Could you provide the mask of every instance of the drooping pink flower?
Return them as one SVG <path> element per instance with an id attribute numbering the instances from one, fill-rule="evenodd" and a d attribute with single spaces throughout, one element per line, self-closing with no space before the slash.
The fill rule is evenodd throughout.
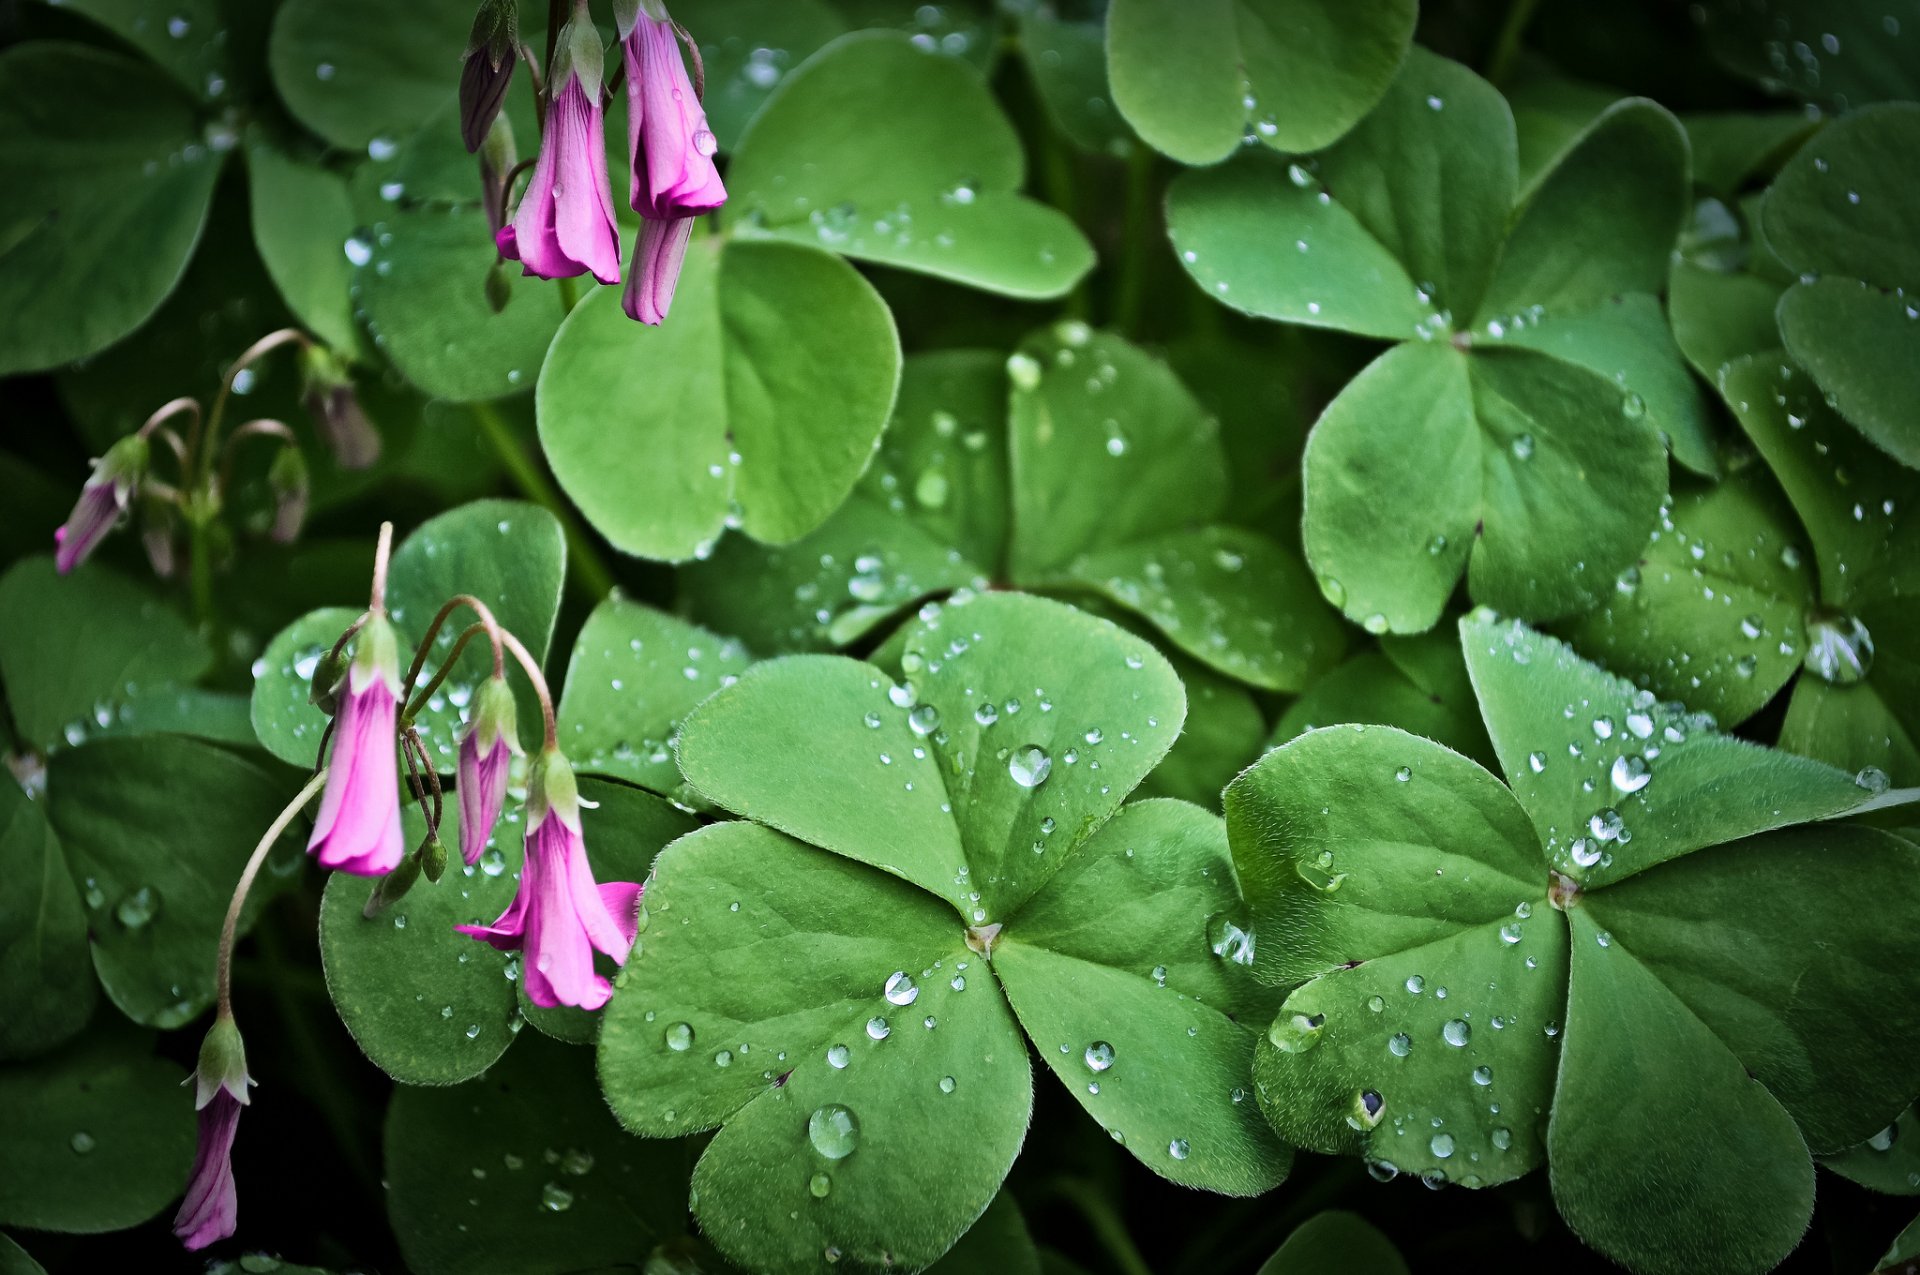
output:
<path id="1" fill-rule="evenodd" d="M 65 575 L 85 560 L 121 519 L 129 505 L 133 492 L 146 472 L 150 454 L 149 443 L 137 433 L 120 439 L 96 462 L 66 523 L 56 530 L 56 569 Z"/>
<path id="2" fill-rule="evenodd" d="M 400 689 L 396 636 L 385 616 L 375 614 L 361 630 L 338 705 L 327 781 L 308 847 L 323 867 L 366 876 L 382 876 L 394 870 L 403 855 L 395 745 L 396 704 Z"/>
<path id="3" fill-rule="evenodd" d="M 344 358 L 316 342 L 302 348 L 303 402 L 319 433 L 343 469 L 360 470 L 372 466 L 381 456 L 382 439 L 360 403 L 348 363 Z"/>
<path id="4" fill-rule="evenodd" d="M 624 311 L 632 319 L 651 326 L 659 326 L 665 321 L 674 297 L 695 220 L 689 216 L 662 220 L 643 219 L 622 301 Z"/>
<path id="5" fill-rule="evenodd" d="M 462 137 L 469 153 L 479 151 L 501 109 L 514 72 L 518 47 L 516 0 L 483 0 L 476 14 L 464 60 L 459 92 Z"/>
<path id="6" fill-rule="evenodd" d="M 601 284 L 620 282 L 620 252 L 606 161 L 601 100 L 603 53 L 584 0 L 576 0 L 575 12 L 558 39 L 549 81 L 551 95 L 538 157 L 529 184 L 511 223 L 500 230 L 495 240 L 502 256 L 522 262 L 525 274 L 546 278 L 573 277 L 590 271 Z"/>
<path id="7" fill-rule="evenodd" d="M 532 1003 L 546 1007 L 565 1005 L 592 1010 L 604 1005 L 613 991 L 609 981 L 594 970 L 593 951 L 597 949 L 623 964 L 637 932 L 637 909 L 643 886 L 632 883 L 596 884 L 586 856 L 579 814 L 581 806 L 571 766 L 560 752 L 550 746 L 537 762 L 529 785 L 525 858 L 515 899 L 491 926 L 459 925 L 456 930 L 503 950 L 523 950 L 523 984 Z"/>
<path id="8" fill-rule="evenodd" d="M 647 219 L 663 221 L 717 209 L 728 195 L 713 160 L 718 144 L 687 74 L 675 28 L 661 0 L 639 0 L 635 10 L 617 14 L 627 80 L 631 166 L 631 207 Z"/>
<path id="9" fill-rule="evenodd" d="M 463 861 L 470 866 L 478 862 L 495 827 L 503 807 L 511 756 L 517 751 L 515 706 L 512 691 L 504 679 L 496 675 L 483 684 L 476 696 L 471 728 L 461 740 L 458 754 L 457 775 L 460 810 L 460 839 Z"/>
<path id="10" fill-rule="evenodd" d="M 188 1250 L 197 1250 L 234 1234 L 237 1220 L 237 1198 L 230 1157 L 241 1108 L 249 1102 L 247 1088 L 253 1083 L 247 1071 L 243 1043 L 233 1019 L 223 1010 L 203 1043 L 195 1073 L 198 1143 L 186 1193 L 173 1224 L 174 1232 Z"/>

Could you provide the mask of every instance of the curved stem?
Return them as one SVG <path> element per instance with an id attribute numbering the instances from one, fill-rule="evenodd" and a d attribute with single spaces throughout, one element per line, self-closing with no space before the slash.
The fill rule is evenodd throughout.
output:
<path id="1" fill-rule="evenodd" d="M 469 641 L 478 634 L 489 631 L 486 625 L 476 622 L 460 633 L 447 657 L 426 684 L 414 695 L 411 691 L 411 680 L 404 688 L 412 698 L 404 707 L 404 720 L 411 722 L 452 672 Z M 504 675 L 500 646 L 496 644 L 494 676 Z"/>
<path id="2" fill-rule="evenodd" d="M 306 334 L 298 329 L 284 328 L 268 334 L 252 344 L 231 364 L 223 378 L 211 412 L 206 421 L 207 434 L 204 450 L 196 450 L 200 433 L 198 418 L 189 440 L 189 452 L 197 457 L 199 475 L 203 480 L 211 473 L 213 454 L 226 404 L 238 374 L 267 353 L 288 344 L 296 343 L 304 347 L 312 343 Z"/>
<path id="3" fill-rule="evenodd" d="M 542 712 L 544 746 L 550 749 L 557 746 L 557 730 L 555 713 L 548 685 L 538 664 L 518 638 L 509 631 L 502 629 L 500 635 L 526 673 L 536 692 Z"/>
<path id="4" fill-rule="evenodd" d="M 490 609 L 482 601 L 470 594 L 461 594 L 449 599 L 436 614 L 416 650 L 411 664 L 403 681 L 402 701 L 408 698 L 442 626 L 453 611 L 464 605 L 475 612 L 480 626 L 486 631 L 493 646 L 494 675 L 499 677 L 503 672 L 501 629 Z M 449 672 L 470 631 L 461 635 L 454 649 L 431 683 L 436 688 Z"/>
<path id="5" fill-rule="evenodd" d="M 219 1016 L 231 1018 L 231 977 L 233 948 L 238 924 L 247 895 L 269 851 L 295 817 L 322 789 L 327 778 L 323 770 L 313 775 L 269 827 L 247 861 L 237 884 L 224 920 L 217 957 L 216 980 Z"/>
<path id="6" fill-rule="evenodd" d="M 285 446 L 298 447 L 297 438 L 293 431 L 282 422 L 268 418 L 256 418 L 238 427 L 229 435 L 221 450 L 220 463 L 220 489 L 224 492 L 230 488 L 231 473 L 237 451 L 237 445 L 248 437 L 270 437 L 280 440 Z"/>
<path id="7" fill-rule="evenodd" d="M 608 596 L 616 586 L 614 576 L 567 501 L 524 448 L 495 404 L 483 402 L 470 405 L 475 418 L 521 493 L 553 514 L 561 525 L 567 546 L 567 569 L 574 582 L 586 590 L 595 602 Z"/>
<path id="8" fill-rule="evenodd" d="M 1514 61 L 1520 50 L 1521 39 L 1536 10 L 1538 0 L 1511 0 L 1494 49 L 1488 61 L 1486 78 L 1497 87 L 1502 87 L 1511 72 Z"/>
<path id="9" fill-rule="evenodd" d="M 384 602 L 393 528 L 391 522 L 383 522 L 379 534 L 372 580 L 369 610 L 371 614 L 385 614 Z"/>
<path id="10" fill-rule="evenodd" d="M 197 400 L 182 396 L 169 401 L 150 415 L 137 432 L 142 437 L 148 436 L 167 420 L 183 412 L 191 412 L 194 420 L 192 430 L 197 433 L 201 418 L 201 409 Z"/>

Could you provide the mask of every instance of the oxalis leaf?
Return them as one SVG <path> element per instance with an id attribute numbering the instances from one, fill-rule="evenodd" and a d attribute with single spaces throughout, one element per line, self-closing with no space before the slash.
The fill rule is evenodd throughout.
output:
<path id="1" fill-rule="evenodd" d="M 499 623 L 520 638 L 536 661 L 544 661 L 558 611 L 565 572 L 565 543 L 558 521 L 545 509 L 519 502 L 486 499 L 457 507 L 422 524 L 395 549 L 389 568 L 387 608 L 403 640 L 402 663 L 444 603 L 457 594 L 471 594 L 489 606 Z M 252 721 L 261 745 L 283 760 L 306 769 L 314 766 L 328 718 L 310 702 L 311 679 L 318 664 L 360 612 L 336 607 L 314 610 L 277 634 L 253 666 Z M 491 673 L 491 651 L 483 635 L 470 641 L 453 673 L 423 708 L 416 723 L 429 755 L 442 775 L 454 772 L 459 737 L 475 687 Z M 509 658 L 509 678 L 515 687 L 523 745 L 531 746 L 539 739 L 540 717 L 537 698 Z M 442 627 L 419 680 L 422 686 L 449 654 L 461 631 L 474 621 L 473 613 L 461 608 Z"/>
<path id="2" fill-rule="evenodd" d="M 743 238 L 767 236 L 825 248 L 853 258 L 908 269 L 1018 298 L 1049 298 L 1065 294 L 1095 264 L 1091 247 L 1066 214 L 1018 195 L 1024 176 L 1024 154 L 1017 135 L 977 70 L 956 59 L 921 50 L 905 35 L 861 31 L 834 41 L 783 82 L 744 131 L 727 175 L 730 197 L 723 214 L 728 227 Z M 849 118 L 862 121 L 858 130 L 841 127 Z"/>
<path id="3" fill-rule="evenodd" d="M 1150 145 L 1184 164 L 1213 164 L 1233 154 L 1250 134 L 1281 151 L 1313 151 L 1335 141 L 1373 108 L 1389 85 L 1410 44 L 1418 11 L 1414 0 L 1386 0 L 1354 9 L 1330 0 L 1198 0 L 1172 7 L 1150 0 L 1113 0 L 1108 12 L 1107 58 L 1116 106 Z"/>
<path id="4" fill-rule="evenodd" d="M 39 1054 L 73 1035 L 87 1024 L 98 998 L 98 984 L 92 971 L 80 894 L 67 869 L 65 858 L 41 808 L 16 784 L 0 786 L 0 875 L 14 884 L 0 901 L 0 932 L 10 936 L 0 952 L 0 1058 L 11 1059 Z"/>
<path id="5" fill-rule="evenodd" d="M 1920 185 L 1903 159 L 1920 143 L 1920 106 L 1903 102 L 1876 107 L 1847 116 L 1816 136 L 1787 164 L 1765 198 L 1763 215 L 1767 238 L 1783 263 L 1800 278 L 1781 298 L 1777 312 L 1783 344 L 1843 416 L 1877 446 L 1910 468 L 1920 468 L 1920 243 L 1913 230 L 1920 221 Z"/>
<path id="6" fill-rule="evenodd" d="M 708 551 L 725 526 L 738 526 L 755 539 L 781 544 L 811 532 L 843 501 L 868 463 L 897 390 L 900 353 L 892 318 L 880 296 L 852 267 L 828 254 L 786 244 L 701 238 L 689 248 L 670 324 L 651 329 L 628 320 L 610 289 L 591 294 L 568 316 L 541 371 L 537 399 L 541 444 L 563 488 L 617 548 L 643 556 L 680 562 Z"/>
<path id="7" fill-rule="evenodd" d="M 1254 1071 L 1262 1106 L 1284 1137 L 1321 1151 L 1353 1153 L 1438 1182 L 1493 1186 L 1548 1163 L 1557 1206 L 1582 1239 L 1635 1271 L 1768 1270 L 1799 1242 L 1812 1208 L 1812 1152 L 1851 1146 L 1898 1114 L 1919 1077 L 1911 1046 L 1920 1029 L 1911 911 L 1920 892 L 1913 845 L 1865 826 L 1808 823 L 1913 798 L 1865 789 L 1842 771 L 1715 733 L 1686 712 L 1584 662 L 1557 640 L 1480 612 L 1460 622 L 1467 662 L 1506 784 L 1449 750 L 1389 728 L 1316 730 L 1267 756 L 1227 791 L 1230 837 L 1259 937 L 1257 975 L 1292 990 L 1259 1050 Z"/>
<path id="8" fill-rule="evenodd" d="M 1330 404 L 1310 437 L 1304 462 L 1306 551 L 1328 597 L 1372 632 L 1418 632 L 1434 625 L 1463 570 L 1476 599 L 1534 619 L 1554 618 L 1590 607 L 1650 532 L 1665 490 L 1664 434 L 1678 460 L 1705 473 L 1715 469 L 1704 408 L 1654 299 L 1687 204 L 1687 142 L 1678 122 L 1653 103 L 1634 98 L 1609 107 L 1568 145 L 1515 209 L 1518 164 L 1512 114 L 1495 90 L 1463 67 L 1414 49 L 1379 107 L 1312 167 L 1255 157 L 1176 181 L 1168 203 L 1172 237 L 1190 274 L 1221 302 L 1255 315 L 1399 341 Z"/>
<path id="9" fill-rule="evenodd" d="M 1149 1167 L 1178 1183 L 1242 1194 L 1270 1188 L 1288 1164 L 1244 1093 L 1253 1038 L 1234 1015 L 1258 1015 L 1262 994 L 1247 978 L 1238 896 L 1218 820 L 1180 802 L 1121 803 L 1172 744 L 1184 713 L 1178 679 L 1145 642 L 1055 602 L 998 593 L 923 611 L 902 657 L 913 681 L 895 684 L 875 667 L 839 657 L 797 656 L 758 664 L 694 711 L 682 726 L 678 757 L 690 783 L 714 803 L 754 821 L 708 826 L 667 848 L 647 889 L 645 927 L 606 1014 L 599 1045 L 601 1082 L 619 1119 L 643 1136 L 675 1136 L 721 1126 L 693 1174 L 693 1206 L 704 1230 L 732 1259 L 754 1268 L 828 1269 L 837 1261 L 919 1267 L 942 1255 L 990 1203 L 1021 1144 L 1031 1103 L 1028 1037 L 1087 1110 Z M 772 758 L 810 757 L 809 783 L 786 783 Z"/>
<path id="10" fill-rule="evenodd" d="M 1832 409 L 1808 376 L 1778 351 L 1736 360 L 1721 370 L 1721 392 L 1798 512 L 1813 551 L 1810 564 L 1818 581 L 1814 602 L 1804 618 L 1803 673 L 1795 682 L 1780 745 L 1849 770 L 1874 770 L 1902 785 L 1920 784 L 1920 643 L 1910 619 L 1920 580 L 1920 477 L 1887 461 Z"/>
<path id="11" fill-rule="evenodd" d="M 0 272 L 0 374 L 47 369 L 93 354 L 130 333 L 149 317 L 177 284 L 200 236 L 233 130 L 224 124 L 203 133 L 194 102 L 156 68 L 115 53 L 68 43 L 30 41 L 7 50 L 0 62 L 0 173 L 8 194 Z M 142 250 L 122 253 L 120 245 L 135 239 Z"/>
<path id="12" fill-rule="evenodd" d="M 1228 467 L 1214 422 L 1167 366 L 1119 338 L 1070 320 L 1036 333 L 1004 362 L 985 352 L 947 352 L 910 359 L 898 406 L 875 465 L 848 504 L 813 535 L 785 549 L 762 550 L 733 541 L 688 577 L 702 613 L 767 650 L 824 649 L 850 644 L 926 597 L 1004 577 L 1020 587 L 1096 595 L 1146 619 L 1183 653 L 1228 677 L 1270 689 L 1297 689 L 1340 656 L 1344 629 L 1323 607 L 1303 566 L 1290 551 L 1257 532 L 1219 523 Z"/>

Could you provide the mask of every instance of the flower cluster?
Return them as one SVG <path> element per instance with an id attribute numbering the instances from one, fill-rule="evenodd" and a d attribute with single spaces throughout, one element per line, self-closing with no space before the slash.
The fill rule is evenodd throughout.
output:
<path id="1" fill-rule="evenodd" d="M 630 180 L 629 205 L 642 219 L 623 296 L 624 311 L 638 322 L 658 326 L 669 312 L 695 217 L 723 206 L 727 194 L 713 159 L 717 144 L 680 51 L 684 34 L 659 0 L 617 0 L 615 7 L 628 102 Z M 541 99 L 544 105 L 541 146 L 528 186 L 510 220 L 502 216 L 494 237 L 502 258 L 521 262 L 525 275 L 567 279 L 589 273 L 602 284 L 621 283 L 619 230 L 616 224 L 603 135 L 607 92 L 603 49 L 586 0 L 574 0 L 572 16 L 556 36 Z M 470 150 L 481 151 L 490 133 L 505 127 L 498 117 L 513 63 L 501 50 L 517 45 L 507 0 L 491 0 L 477 19 L 461 83 L 463 134 Z"/>
<path id="2" fill-rule="evenodd" d="M 229 994 L 232 951 L 246 895 L 271 846 L 315 794 L 321 797 L 307 849 L 324 868 L 377 879 L 365 911 L 369 917 L 402 896 L 423 876 L 437 883 L 447 863 L 438 833 L 441 816 L 440 782 L 412 721 L 456 665 L 469 640 L 483 635 L 492 645 L 494 670 L 474 695 L 470 727 L 460 741 L 456 771 L 461 855 L 471 873 L 501 822 L 513 758 L 519 751 L 515 698 L 505 673 L 508 654 L 521 665 L 543 710 L 545 745 L 530 767 L 526 800 L 526 854 L 515 898 L 492 926 L 460 925 L 456 930 L 504 950 L 525 952 L 525 993 L 536 1006 L 598 1009 L 611 997 L 612 983 L 594 969 L 595 950 L 623 964 L 635 940 L 642 884 L 598 883 L 587 858 L 576 780 L 556 742 L 552 699 L 538 664 L 515 635 L 500 626 L 484 603 L 466 594 L 449 600 L 434 618 L 403 674 L 399 637 L 384 608 L 385 570 L 391 526 L 382 529 L 370 605 L 316 666 L 311 701 L 332 717 L 321 747 L 324 764 L 263 837 L 236 886 L 221 939 L 216 980 L 220 1011 L 202 1049 L 198 1072 L 199 1146 L 184 1201 L 174 1221 L 175 1234 L 192 1250 L 233 1235 L 238 1214 L 230 1154 L 250 1080 Z M 434 676 L 415 689 L 442 626 L 462 606 L 479 619 L 459 636 Z M 402 832 L 400 761 L 405 762 L 409 789 L 425 817 L 427 835 L 409 855 Z"/>

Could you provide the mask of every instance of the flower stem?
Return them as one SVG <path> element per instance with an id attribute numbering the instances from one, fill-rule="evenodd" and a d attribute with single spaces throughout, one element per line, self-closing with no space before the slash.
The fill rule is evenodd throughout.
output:
<path id="1" fill-rule="evenodd" d="M 1138 339 L 1147 290 L 1147 276 L 1152 266 L 1155 253 L 1165 238 L 1151 223 L 1156 219 L 1153 195 L 1155 152 L 1145 144 L 1135 144 L 1129 156 L 1125 209 L 1125 242 L 1127 246 L 1119 278 L 1113 327 L 1130 339 Z"/>
<path id="2" fill-rule="evenodd" d="M 293 328 L 284 328 L 268 334 L 247 348 L 227 369 L 211 410 L 205 422 L 206 430 L 203 447 L 201 435 L 201 418 L 196 412 L 188 443 L 188 452 L 195 458 L 198 478 L 203 482 L 211 476 L 221 426 L 227 402 L 239 373 L 271 351 L 289 344 L 310 345 L 310 340 L 304 332 Z"/>
<path id="3" fill-rule="evenodd" d="M 403 706 L 404 721 L 411 722 L 451 673 L 469 641 L 480 633 L 490 633 L 486 625 L 476 622 L 459 634 L 447 658 L 417 694 L 413 694 L 411 676 L 403 689 L 403 699 L 410 699 Z M 501 647 L 496 640 L 494 676 L 502 675 Z"/>
<path id="4" fill-rule="evenodd" d="M 597 601 L 611 593 L 615 586 L 613 575 L 562 496 L 521 446 L 504 418 L 492 403 L 473 404 L 474 416 L 523 495 L 555 515 L 562 527 L 568 550 L 568 568 L 577 583 Z"/>
<path id="5" fill-rule="evenodd" d="M 461 594 L 449 599 L 436 614 L 422 638 L 403 682 L 402 701 L 408 698 L 440 630 L 450 615 L 463 605 L 474 611 L 478 618 L 478 624 L 487 634 L 493 646 L 494 675 L 499 676 L 503 671 L 502 644 L 498 622 L 486 604 L 471 594 Z M 472 630 L 461 635 L 455 650 L 444 663 L 430 685 L 428 693 L 443 681 Z"/>
<path id="6" fill-rule="evenodd" d="M 393 528 L 391 522 L 382 522 L 379 534 L 371 587 L 369 612 L 374 615 L 382 615 L 385 611 L 384 602 Z"/>
<path id="7" fill-rule="evenodd" d="M 1125 1275 L 1152 1275 L 1152 1270 L 1134 1244 L 1123 1223 L 1102 1195 L 1080 1180 L 1062 1176 L 1048 1184 L 1052 1192 L 1077 1209 L 1113 1260 L 1113 1265 Z"/>
<path id="8" fill-rule="evenodd" d="M 557 746 L 557 730 L 555 713 L 549 688 L 539 665 L 518 638 L 509 631 L 504 629 L 500 631 L 504 642 L 520 664 L 533 685 L 542 710 L 544 746 L 550 749 Z"/>
<path id="9" fill-rule="evenodd" d="M 1511 0 L 1494 48 L 1487 65 L 1486 78 L 1497 87 L 1501 87 L 1511 72 L 1513 63 L 1519 52 L 1521 39 L 1536 10 L 1538 0 Z"/>
<path id="10" fill-rule="evenodd" d="M 295 817 L 323 789 L 327 776 L 324 770 L 313 775 L 269 827 L 244 866 L 224 920 L 217 957 L 216 982 L 219 1015 L 231 1018 L 231 981 L 233 949 L 237 928 L 247 895 L 269 851 Z"/>

